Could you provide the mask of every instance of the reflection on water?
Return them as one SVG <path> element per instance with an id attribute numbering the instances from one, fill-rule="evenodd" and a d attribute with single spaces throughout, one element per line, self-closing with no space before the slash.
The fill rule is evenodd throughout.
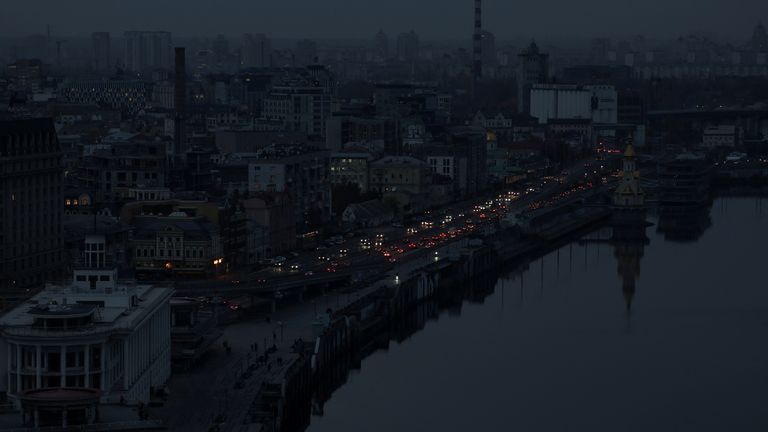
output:
<path id="1" fill-rule="evenodd" d="M 480 283 L 443 294 L 435 303 L 423 305 L 394 329 L 384 351 L 380 349 L 359 362 L 360 369 L 352 373 L 313 419 L 309 431 L 486 431 L 509 430 L 538 431 L 563 430 L 627 431 L 665 430 L 738 431 L 768 430 L 768 412 L 764 409 L 768 375 L 768 348 L 762 343 L 768 330 L 768 297 L 763 269 L 768 230 L 768 200 L 720 199 L 705 214 L 711 226 L 691 231 L 689 223 L 665 216 L 662 230 L 660 216 L 648 215 L 656 229 L 640 224 L 621 224 L 601 229 L 499 278 L 496 284 Z"/>
<path id="2" fill-rule="evenodd" d="M 646 235 L 646 229 L 647 225 L 644 218 L 635 223 L 614 224 L 612 228 L 612 233 L 611 244 L 614 249 L 614 255 L 616 259 L 618 267 L 618 273 L 622 282 L 622 290 L 626 305 L 626 310 L 628 314 L 631 312 L 632 301 L 634 297 L 636 288 L 636 282 L 640 275 L 640 263 L 644 253 L 645 247 L 650 241 Z"/>
<path id="3" fill-rule="evenodd" d="M 678 241 L 685 242 L 698 240 L 712 224 L 710 214 L 711 204 L 707 203 L 699 206 L 662 206 L 659 210 L 658 231 L 664 234 L 666 240 Z"/>

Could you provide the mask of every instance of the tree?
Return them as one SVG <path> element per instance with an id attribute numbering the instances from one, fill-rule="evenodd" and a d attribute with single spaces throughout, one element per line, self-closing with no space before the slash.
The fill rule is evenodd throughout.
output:
<path id="1" fill-rule="evenodd" d="M 399 216 L 401 212 L 401 205 L 400 201 L 394 196 L 390 195 L 389 196 L 385 196 L 382 201 L 387 207 L 391 208 L 395 215 Z"/>
<path id="2" fill-rule="evenodd" d="M 345 209 L 351 204 L 356 203 L 361 201 L 361 192 L 360 188 L 357 184 L 349 183 L 332 186 L 332 207 L 334 214 L 338 216 L 342 214 Z"/>

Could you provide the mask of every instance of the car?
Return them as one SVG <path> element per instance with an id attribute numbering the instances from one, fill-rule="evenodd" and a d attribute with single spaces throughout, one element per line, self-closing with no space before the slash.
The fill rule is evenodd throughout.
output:
<path id="1" fill-rule="evenodd" d="M 306 271 L 304 274 L 304 276 L 312 276 L 314 275 L 313 271 Z"/>
<path id="2" fill-rule="evenodd" d="M 330 273 L 335 273 L 336 271 L 336 267 L 334 266 L 330 266 L 326 268 L 326 271 Z"/>
<path id="3" fill-rule="evenodd" d="M 291 271 L 298 271 L 300 268 L 301 267 L 300 264 L 295 263 L 297 264 L 292 264 L 290 267 Z"/>
<path id="4" fill-rule="evenodd" d="M 211 299 L 211 303 L 215 305 L 222 305 L 227 304 L 227 300 L 222 297 L 216 296 Z"/>
<path id="5" fill-rule="evenodd" d="M 268 281 L 264 278 L 258 278 L 257 280 L 256 278 L 256 283 L 259 284 L 266 284 L 267 282 Z"/>

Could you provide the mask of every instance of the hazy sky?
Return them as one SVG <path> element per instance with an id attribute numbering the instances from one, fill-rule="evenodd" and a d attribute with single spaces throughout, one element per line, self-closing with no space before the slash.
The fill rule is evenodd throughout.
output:
<path id="1" fill-rule="evenodd" d="M 180 35 L 225 33 L 232 36 L 247 32 L 263 32 L 275 37 L 369 37 L 381 27 L 391 34 L 414 28 L 425 39 L 463 38 L 471 31 L 473 0 L 117 0 L 0 0 L 0 34 L 5 36 L 44 33 L 46 24 L 51 24 L 54 34 L 63 35 L 84 34 L 105 29 L 118 34 L 127 29 L 154 30 L 168 30 Z M 742 40 L 748 38 L 758 20 L 768 21 L 768 0 L 525 0 L 484 0 L 484 27 L 503 39 L 517 37 L 555 38 L 570 37 L 582 39 L 598 35 L 627 35 L 642 34 L 659 37 L 672 37 L 693 32 L 707 32 L 727 38 Z"/>

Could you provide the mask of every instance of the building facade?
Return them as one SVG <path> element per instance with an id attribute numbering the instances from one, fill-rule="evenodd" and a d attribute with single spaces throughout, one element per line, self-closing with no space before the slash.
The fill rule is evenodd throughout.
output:
<path id="1" fill-rule="evenodd" d="M 64 204 L 62 188 L 63 176 L 61 165 L 61 154 L 53 123 L 50 119 L 34 119 L 0 123 L 0 246 L 0 289 L 7 290 L 38 285 L 49 280 L 56 280 L 61 276 L 62 254 L 62 219 L 64 211 Z"/>
<path id="2" fill-rule="evenodd" d="M 595 124 L 614 125 L 618 122 L 618 97 L 614 87 L 609 85 L 582 86 L 578 85 L 552 84 L 539 84 L 531 86 L 530 95 L 530 115 L 538 119 L 540 124 L 545 124 L 552 120 L 564 120 L 589 119 Z"/>
<path id="3" fill-rule="evenodd" d="M 173 289 L 118 282 L 116 269 L 110 267 L 110 257 L 106 254 L 104 237 L 99 235 L 86 236 L 85 252 L 81 266 L 73 271 L 73 283 L 57 286 L 48 286 L 24 304 L 10 311 L 0 319 L 0 352 L 0 388 L 14 404 L 27 392 L 38 389 L 62 387 L 95 389 L 99 391 L 102 402 L 148 402 L 153 388 L 161 387 L 171 375 L 170 311 L 169 302 Z"/>
<path id="4" fill-rule="evenodd" d="M 373 157 L 368 153 L 333 153 L 330 157 L 330 183 L 334 186 L 338 185 L 353 184 L 357 185 L 362 193 L 368 192 L 369 163 Z"/>
<path id="5" fill-rule="evenodd" d="M 313 136 L 326 137 L 326 124 L 331 112 L 331 104 L 334 88 L 333 79 L 328 71 L 320 66 L 312 66 L 312 67 L 288 74 L 279 82 L 272 86 L 269 93 L 262 101 L 262 116 L 267 119 L 281 122 L 285 131 L 300 132 Z"/>
<path id="6" fill-rule="evenodd" d="M 263 34 L 245 34 L 242 39 L 241 52 L 241 68 L 265 68 L 271 66 L 271 54 L 272 52 L 270 40 Z"/>
<path id="7" fill-rule="evenodd" d="M 204 218 L 191 217 L 181 212 L 176 212 L 166 216 L 144 216 L 133 218 L 132 222 L 135 227 L 133 237 L 130 243 L 135 271 L 143 273 L 161 273 L 189 275 L 205 275 L 223 271 L 223 254 L 222 239 L 218 228 Z"/>
<path id="8" fill-rule="evenodd" d="M 135 80 L 110 79 L 68 79 L 59 86 L 59 95 L 64 102 L 76 104 L 96 104 L 104 106 L 131 114 L 136 114 L 140 111 L 147 108 L 147 90 L 143 81 Z"/>
<path id="9" fill-rule="evenodd" d="M 91 39 L 93 47 L 93 65 L 95 70 L 101 72 L 109 72 L 113 66 L 111 56 L 111 40 L 109 32 L 95 32 L 91 34 Z"/>
<path id="10" fill-rule="evenodd" d="M 517 95 L 518 109 L 518 113 L 528 113 L 531 103 L 530 94 L 530 90 L 533 85 L 547 82 L 549 78 L 549 59 L 548 54 L 541 53 L 535 42 L 532 42 L 530 46 L 518 56 L 519 62 L 517 77 L 518 91 Z"/>
<path id="11" fill-rule="evenodd" d="M 407 193 L 413 195 L 420 195 L 427 191 L 429 184 L 429 166 L 424 162 L 413 157 L 401 156 L 388 156 L 371 163 L 370 168 L 369 189 L 381 193 L 397 192 Z"/>
<path id="12" fill-rule="evenodd" d="M 129 31 L 124 34 L 125 44 L 124 57 L 124 65 L 127 70 L 136 73 L 145 73 L 154 70 L 161 70 L 170 71 L 173 65 L 172 40 L 172 36 L 170 32 L 158 31 Z"/>
<path id="13" fill-rule="evenodd" d="M 291 154 L 272 153 L 265 151 L 259 158 L 251 161 L 248 170 L 248 190 L 253 193 L 287 193 L 295 209 L 295 221 L 300 226 L 312 225 L 316 222 L 323 222 L 329 220 L 330 213 L 329 153 L 325 151 L 314 151 Z"/>

